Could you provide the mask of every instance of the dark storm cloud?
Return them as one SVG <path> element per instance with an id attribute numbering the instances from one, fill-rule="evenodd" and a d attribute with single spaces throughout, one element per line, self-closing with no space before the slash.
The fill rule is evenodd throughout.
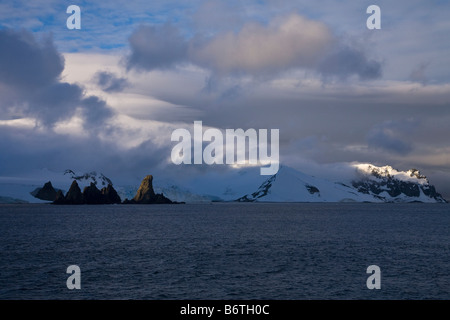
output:
<path id="1" fill-rule="evenodd" d="M 54 47 L 51 39 L 47 38 L 40 42 L 37 41 L 32 34 L 26 31 L 0 30 L 0 81 L 12 86 L 18 86 L 30 89 L 37 88 L 50 84 L 56 80 L 64 69 L 64 60 Z"/>
<path id="2" fill-rule="evenodd" d="M 129 44 L 131 49 L 131 53 L 127 58 L 127 68 L 130 69 L 134 68 L 140 70 L 149 70 L 170 68 L 185 60 L 187 52 L 187 45 L 186 41 L 182 36 L 179 29 L 169 24 L 157 27 L 151 26 L 141 26 L 133 32 L 129 39 Z"/>
<path id="3" fill-rule="evenodd" d="M 27 113 L 38 118 L 43 125 L 48 126 L 57 122 L 58 121 L 67 119 L 73 116 L 77 107 L 82 99 L 83 91 L 79 86 L 60 82 L 55 82 L 49 85 L 44 86 L 31 95 L 28 104 Z"/>
<path id="4" fill-rule="evenodd" d="M 2 118 L 7 119 L 13 117 L 18 114 L 22 116 L 35 118 L 40 125 L 50 127 L 59 121 L 69 119 L 79 111 L 83 114 L 86 121 L 91 125 L 96 121 L 102 122 L 112 114 L 105 102 L 95 97 L 85 97 L 81 86 L 60 81 L 60 77 L 64 67 L 64 59 L 56 50 L 50 37 L 39 41 L 30 33 L 26 31 L 0 30 L 0 88 L 3 87 L 4 97 L 0 103 L 0 109 L 2 113 Z"/>
<path id="5" fill-rule="evenodd" d="M 100 99 L 96 96 L 89 96 L 81 101 L 82 109 L 81 107 L 82 116 L 84 121 L 84 125 L 86 129 L 96 129 L 97 126 L 101 126 L 106 119 L 110 118 L 113 114 L 112 110 L 106 105 L 106 102 Z"/>
<path id="6" fill-rule="evenodd" d="M 110 72 L 104 71 L 100 71 L 95 74 L 94 79 L 98 86 L 102 88 L 102 90 L 109 93 L 114 92 L 120 92 L 124 90 L 125 88 L 129 86 L 129 84 L 126 78 L 116 76 L 115 74 Z"/>

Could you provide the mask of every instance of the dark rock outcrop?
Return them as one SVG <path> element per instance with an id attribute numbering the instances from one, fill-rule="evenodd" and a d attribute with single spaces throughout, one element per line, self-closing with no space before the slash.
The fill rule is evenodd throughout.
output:
<path id="1" fill-rule="evenodd" d="M 320 195 L 320 190 L 316 187 L 311 185 L 307 185 L 305 186 L 307 190 L 308 190 L 310 194 L 319 193 Z"/>
<path id="2" fill-rule="evenodd" d="M 241 202 L 253 202 L 257 200 L 258 198 L 262 198 L 267 195 L 274 182 L 276 181 L 277 175 L 278 174 L 275 174 L 272 176 L 263 183 L 261 185 L 256 192 L 254 192 L 250 195 L 246 195 L 236 200 L 236 201 Z"/>
<path id="3" fill-rule="evenodd" d="M 78 185 L 78 184 L 75 179 L 72 183 L 70 188 L 65 197 L 65 203 L 68 204 L 82 204 L 84 203 L 83 194 L 82 195 L 81 190 Z"/>
<path id="4" fill-rule="evenodd" d="M 147 175 L 143 180 L 138 190 L 136 195 L 133 199 L 135 202 L 140 203 L 148 203 L 152 202 L 155 197 L 155 194 L 152 183 L 153 181 L 153 176 L 151 175 Z"/>
<path id="5" fill-rule="evenodd" d="M 134 198 L 131 200 L 126 199 L 123 204 L 170 204 L 174 202 L 169 199 L 162 194 L 155 194 L 152 183 L 153 181 L 153 175 L 147 175 L 143 180 Z"/>
<path id="6" fill-rule="evenodd" d="M 42 200 L 50 201 L 54 201 L 56 198 L 58 189 L 55 189 L 50 181 L 47 181 L 42 188 L 38 188 L 31 192 L 29 193 L 32 195 L 36 198 Z"/>
<path id="7" fill-rule="evenodd" d="M 120 196 L 118 195 L 116 191 L 111 184 L 99 190 L 93 182 L 88 186 L 84 188 L 83 193 L 81 191 L 76 180 L 74 180 L 69 190 L 65 196 L 60 189 L 57 193 L 53 204 L 74 204 L 72 205 L 87 204 L 95 205 L 100 204 L 120 204 L 121 202 Z"/>
<path id="8" fill-rule="evenodd" d="M 92 181 L 89 186 L 85 187 L 83 191 L 83 199 L 85 204 L 100 204 L 104 203 L 103 196 L 101 192 Z"/>
<path id="9" fill-rule="evenodd" d="M 103 197 L 103 203 L 106 204 L 119 204 L 122 202 L 120 197 L 116 191 L 111 184 L 108 184 L 108 186 L 101 189 L 101 193 Z"/>
<path id="10" fill-rule="evenodd" d="M 65 197 L 62 191 L 60 189 L 57 193 L 54 201 L 53 204 L 65 204 Z"/>
<path id="11" fill-rule="evenodd" d="M 61 190 L 57 190 L 53 204 L 121 204 L 122 202 L 120 197 L 111 184 L 99 190 L 93 181 L 89 186 L 85 187 L 82 194 L 76 179 L 74 180 L 69 190 L 65 196 Z M 125 199 L 124 204 L 166 204 L 179 203 L 172 201 L 161 193 L 157 195 L 154 191 L 152 183 L 153 183 L 153 175 L 148 175 L 143 179 L 135 197 L 131 200 Z"/>

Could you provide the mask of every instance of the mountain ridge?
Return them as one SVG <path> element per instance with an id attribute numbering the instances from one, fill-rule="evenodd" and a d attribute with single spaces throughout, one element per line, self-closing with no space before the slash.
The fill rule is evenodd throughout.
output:
<path id="1" fill-rule="evenodd" d="M 294 169 L 284 166 L 280 167 L 280 171 L 262 183 L 258 189 L 235 200 L 241 202 L 345 202 L 349 201 L 360 202 L 434 202 L 443 203 L 447 202 L 436 190 L 434 186 L 429 184 L 429 180 L 416 169 L 412 169 L 405 172 L 396 170 L 389 166 L 379 167 L 372 165 L 355 165 L 355 178 L 349 178 L 349 181 L 341 181 L 335 182 L 307 175 Z"/>
<path id="2" fill-rule="evenodd" d="M 247 167 L 218 172 L 211 172 L 188 179 L 177 179 L 173 180 L 162 174 L 157 174 L 157 179 L 153 181 L 153 194 L 163 194 L 174 202 L 196 203 L 221 202 L 344 202 L 429 202 L 442 203 L 447 202 L 437 191 L 425 175 L 415 168 L 405 171 L 399 171 L 389 166 L 378 166 L 360 163 L 351 165 L 351 171 L 345 171 L 341 178 L 327 179 L 332 176 L 324 173 L 316 177 L 287 166 L 281 166 L 277 174 L 269 177 L 259 175 L 258 167 Z M 91 186 L 94 194 L 98 193 L 93 186 L 106 184 L 112 188 L 112 181 L 104 175 L 95 171 L 84 174 L 77 174 L 72 170 L 67 170 L 61 173 L 44 170 L 41 176 L 35 176 L 34 180 L 17 179 L 8 183 L 0 183 L 0 193 L 3 203 L 17 203 L 25 201 L 31 203 L 47 203 L 31 195 L 36 195 L 37 181 L 55 181 L 55 191 L 59 189 L 68 190 L 73 181 L 77 181 L 81 189 Z M 141 181 L 137 177 L 115 185 L 118 196 L 123 199 L 131 199 L 136 195 Z"/>

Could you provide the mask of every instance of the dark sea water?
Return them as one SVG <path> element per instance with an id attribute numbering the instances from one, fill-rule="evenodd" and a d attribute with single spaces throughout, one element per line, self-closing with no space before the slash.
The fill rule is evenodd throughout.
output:
<path id="1" fill-rule="evenodd" d="M 275 204 L 213 203 L 215 204 L 154 205 L 59 206 L 45 205 L 0 205 L 0 299 L 235 299 L 301 300 L 306 299 L 450 299 L 450 204 L 376 204 L 352 203 L 330 204 Z M 69 290 L 66 285 L 68 265 L 78 265 L 81 270 L 81 290 Z M 381 268 L 381 290 L 369 290 L 365 284 L 369 275 L 365 271 L 370 264 Z"/>

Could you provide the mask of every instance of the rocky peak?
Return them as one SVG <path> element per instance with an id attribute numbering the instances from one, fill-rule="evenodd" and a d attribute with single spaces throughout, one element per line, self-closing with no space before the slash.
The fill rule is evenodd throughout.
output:
<path id="1" fill-rule="evenodd" d="M 99 190 L 95 184 L 96 183 L 91 182 L 90 185 L 84 188 L 83 193 L 81 193 L 80 189 L 76 180 L 75 179 L 65 197 L 60 189 L 56 194 L 54 204 L 116 204 L 120 204 L 121 200 L 115 189 L 110 184 L 106 187 Z"/>
<path id="2" fill-rule="evenodd" d="M 103 203 L 103 196 L 101 192 L 92 181 L 90 184 L 91 185 L 84 188 L 83 193 L 84 203 L 89 204 L 99 204 Z"/>
<path id="3" fill-rule="evenodd" d="M 117 192 L 110 183 L 108 186 L 101 189 L 101 193 L 103 197 L 103 202 L 106 204 L 119 204 L 121 203 L 121 199 Z"/>
<path id="4" fill-rule="evenodd" d="M 65 202 L 68 204 L 81 204 L 85 201 L 83 201 L 83 196 L 80 189 L 78 184 L 76 180 L 75 179 L 72 183 L 70 188 L 65 197 Z"/>
<path id="5" fill-rule="evenodd" d="M 155 194 L 153 187 L 153 175 L 147 175 L 143 180 L 135 196 L 131 201 L 125 200 L 124 203 L 129 204 L 163 204 L 174 203 L 170 199 L 166 198 L 163 194 Z"/>
<path id="6" fill-rule="evenodd" d="M 65 204 L 65 197 L 62 191 L 60 190 L 58 190 L 54 201 L 53 204 Z"/>
<path id="7" fill-rule="evenodd" d="M 413 168 L 413 169 L 408 170 L 407 172 L 410 176 L 411 177 L 419 179 L 425 179 L 428 183 L 428 181 L 427 177 L 421 174 L 419 170 Z"/>
<path id="8" fill-rule="evenodd" d="M 153 183 L 153 176 L 151 175 L 147 175 L 143 180 L 133 200 L 139 203 L 147 203 L 152 200 L 155 196 L 155 194 L 152 183 Z"/>
<path id="9" fill-rule="evenodd" d="M 420 199 L 423 195 L 438 202 L 447 202 L 440 194 L 436 192 L 435 187 L 429 184 L 427 177 L 423 175 L 416 169 L 411 169 L 407 171 L 399 171 L 389 166 L 379 167 L 369 165 L 357 168 L 361 174 L 360 179 L 352 180 L 352 185 L 359 192 L 366 194 L 370 194 L 377 198 L 390 202 L 401 201 L 398 199 L 406 198 L 410 201 L 414 201 Z"/>
<path id="10" fill-rule="evenodd" d="M 52 185 L 53 184 L 49 181 L 41 188 L 37 188 L 30 194 L 37 198 L 42 200 L 53 201 L 56 199 L 57 192 Z"/>

